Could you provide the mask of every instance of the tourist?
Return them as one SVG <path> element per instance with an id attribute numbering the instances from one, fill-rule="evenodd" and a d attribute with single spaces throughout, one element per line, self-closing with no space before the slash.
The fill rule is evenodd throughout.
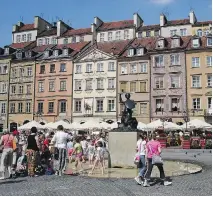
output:
<path id="1" fill-rule="evenodd" d="M 70 164 L 72 161 L 72 157 L 71 157 L 73 150 L 73 138 L 72 138 L 68 140 L 67 147 L 68 156 L 69 162 Z"/>
<path id="2" fill-rule="evenodd" d="M 75 155 L 75 170 L 77 170 L 77 168 L 80 164 L 81 170 L 83 170 L 82 162 L 81 162 L 83 154 L 83 149 L 81 143 L 80 145 L 80 141 L 79 137 L 76 137 L 75 142 L 76 142 L 74 146 L 73 153 L 72 151 L 71 158 L 74 153 Z"/>
<path id="3" fill-rule="evenodd" d="M 60 125 L 57 127 L 57 131 L 56 133 L 53 137 L 51 143 L 55 145 L 55 149 L 57 153 L 55 154 L 58 154 L 58 158 L 55 158 L 55 162 L 57 163 L 56 168 L 56 175 L 62 176 L 62 171 L 66 170 L 65 169 L 66 164 L 67 148 L 67 142 L 69 138 L 70 138 L 68 133 L 65 132 L 63 127 L 64 126 Z"/>
<path id="4" fill-rule="evenodd" d="M 135 177 L 135 181 L 139 184 L 141 185 L 143 182 L 145 172 L 146 168 L 145 154 L 146 146 L 146 142 L 143 135 L 141 133 L 139 136 L 139 140 L 137 142 L 137 152 L 138 150 L 140 160 L 139 161 L 139 173 L 137 177 Z"/>
<path id="5" fill-rule="evenodd" d="M 154 155 L 160 156 L 161 152 L 161 147 L 160 142 L 156 140 L 156 135 L 154 134 L 152 134 L 151 138 L 150 136 L 150 140 L 146 145 L 146 153 L 147 169 L 144 176 L 145 180 L 143 184 L 144 187 L 146 187 L 150 186 L 148 181 L 150 178 L 152 172 L 153 166 L 154 165 L 156 165 L 158 168 L 160 173 L 160 177 L 162 181 L 163 180 L 165 186 L 171 185 L 172 183 L 165 180 L 165 175 L 163 165 L 163 163 L 159 163 L 153 164 L 153 162 L 152 160 Z"/>
<path id="6" fill-rule="evenodd" d="M 28 136 L 27 141 L 27 148 L 26 152 L 28 167 L 28 174 L 30 177 L 34 177 L 35 175 L 35 170 L 37 163 L 39 151 L 38 144 L 39 144 L 38 139 L 36 135 L 37 133 L 37 129 L 36 127 L 32 127 L 31 130 L 31 134 Z"/>
<path id="7" fill-rule="evenodd" d="M 83 149 L 83 151 L 82 162 L 85 163 L 85 161 L 87 154 L 86 156 L 86 152 L 88 145 L 88 143 L 85 137 L 82 138 L 84 139 L 80 142 Z"/>
<path id="8" fill-rule="evenodd" d="M 91 141 L 90 140 L 87 151 L 88 155 L 89 163 L 90 166 L 93 166 L 93 162 L 95 153 L 95 146 L 93 142 Z"/>
<path id="9" fill-rule="evenodd" d="M 97 144 L 97 150 L 95 154 L 95 159 L 94 164 L 90 173 L 91 174 L 92 174 L 95 168 L 98 164 L 100 164 L 102 176 L 104 173 L 104 154 L 103 143 L 100 141 L 98 141 Z"/>
<path id="10" fill-rule="evenodd" d="M 0 145 L 3 145 L 3 151 L 1 157 L 1 161 L 0 172 L 2 172 L 2 177 L 0 179 L 5 179 L 6 177 L 5 178 L 6 169 L 8 170 L 9 176 L 10 178 L 12 175 L 12 171 L 13 155 L 13 146 L 14 136 L 7 131 L 1 138 L 0 143 Z"/>

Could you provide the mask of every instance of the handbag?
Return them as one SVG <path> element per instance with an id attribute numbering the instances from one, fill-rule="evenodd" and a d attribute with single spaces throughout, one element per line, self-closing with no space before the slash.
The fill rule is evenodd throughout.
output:
<path id="1" fill-rule="evenodd" d="M 163 161 L 160 155 L 158 155 L 154 154 L 150 145 L 149 144 L 149 148 L 151 152 L 152 156 L 152 163 L 153 165 L 158 164 L 163 164 Z"/>
<path id="2" fill-rule="evenodd" d="M 141 144 L 142 143 L 141 141 L 139 151 L 137 152 L 134 158 L 134 164 L 137 165 L 139 164 L 140 158 Z"/>

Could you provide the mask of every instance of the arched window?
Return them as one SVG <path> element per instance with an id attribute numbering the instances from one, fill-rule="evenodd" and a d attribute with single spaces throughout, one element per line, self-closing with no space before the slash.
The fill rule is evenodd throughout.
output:
<path id="1" fill-rule="evenodd" d="M 201 37 L 202 35 L 202 31 L 203 30 L 199 29 L 197 31 L 197 36 Z"/>

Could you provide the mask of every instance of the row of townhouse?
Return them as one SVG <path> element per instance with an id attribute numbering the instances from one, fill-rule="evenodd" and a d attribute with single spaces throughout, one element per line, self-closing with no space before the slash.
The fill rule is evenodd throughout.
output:
<path id="1" fill-rule="evenodd" d="M 116 120 L 120 118 L 123 105 L 120 101 L 120 95 L 126 92 L 130 92 L 133 100 L 137 103 L 133 115 L 140 121 L 146 123 L 158 118 L 170 118 L 175 122 L 182 122 L 187 118 L 199 118 L 211 122 L 211 104 L 212 100 L 211 89 L 212 83 L 211 28 L 211 21 L 198 22 L 193 12 L 190 13 L 189 19 L 169 21 L 161 14 L 159 25 L 144 26 L 142 18 L 137 14 L 133 14 L 133 20 L 106 23 L 95 17 L 91 28 L 79 29 L 74 29 L 61 21 L 51 24 L 39 17 L 35 17 L 34 24 L 27 24 L 19 23 L 13 26 L 13 43 L 0 49 L 0 128 L 6 128 L 21 125 L 25 122 L 34 119 L 41 122 L 52 122 L 61 119 L 71 122 L 76 121 L 84 121 L 90 118 L 101 120 Z M 179 33 L 185 28 L 187 33 Z M 174 34 L 170 31 L 174 29 L 178 29 Z M 200 29 L 206 34 L 199 34 Z M 152 33 L 143 33 L 148 31 Z M 159 33 L 156 33 L 157 28 Z"/>

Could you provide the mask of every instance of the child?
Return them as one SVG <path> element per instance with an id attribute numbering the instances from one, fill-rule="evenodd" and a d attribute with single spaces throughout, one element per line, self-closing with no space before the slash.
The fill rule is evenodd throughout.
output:
<path id="1" fill-rule="evenodd" d="M 80 143 L 80 139 L 78 138 L 75 139 L 76 142 L 74 146 L 73 152 L 71 153 L 71 157 L 72 159 L 72 155 L 75 154 L 75 169 L 77 169 L 78 163 L 81 167 L 81 170 L 83 170 L 82 162 L 81 162 L 83 154 L 83 149 Z"/>
<path id="2" fill-rule="evenodd" d="M 91 172 L 89 173 L 92 174 L 96 166 L 99 164 L 101 165 L 101 171 L 103 176 L 104 172 L 104 154 L 103 143 L 99 141 L 97 143 L 97 150 L 95 156 L 95 161 Z"/>
<path id="3" fill-rule="evenodd" d="M 88 151 L 88 157 L 90 166 L 93 166 L 93 161 L 95 153 L 95 146 L 93 142 L 91 142 L 88 146 L 87 153 Z"/>

